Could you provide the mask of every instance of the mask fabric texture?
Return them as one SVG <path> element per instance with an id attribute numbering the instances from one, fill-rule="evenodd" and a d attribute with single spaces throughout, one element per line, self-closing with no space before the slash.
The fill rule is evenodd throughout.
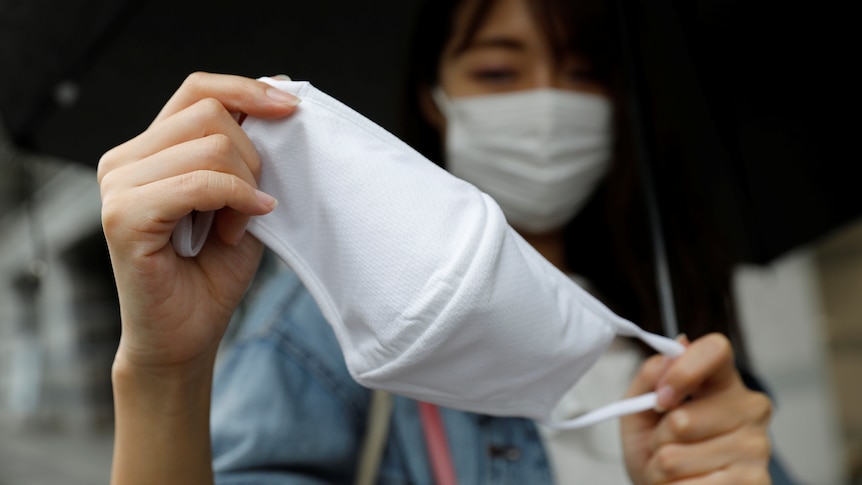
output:
<path id="1" fill-rule="evenodd" d="M 611 104 L 605 97 L 556 89 L 539 89 L 509 93 L 449 99 L 438 87 L 433 93 L 434 100 L 446 119 L 446 166 L 452 174 L 471 183 L 494 198 L 512 226 L 533 233 L 543 233 L 563 227 L 581 209 L 609 169 L 611 146 Z"/>
<path id="2" fill-rule="evenodd" d="M 262 80 L 303 98 L 295 114 L 283 120 L 246 119 L 242 126 L 259 152 L 262 162 L 260 189 L 280 199 L 272 213 L 252 219 L 248 230 L 276 253 L 297 273 L 334 329 L 351 375 L 363 385 L 458 409 L 494 415 L 529 417 L 546 422 L 559 399 L 608 347 L 615 334 L 638 336 L 663 352 L 675 355 L 683 350 L 677 342 L 644 331 L 616 315 L 549 263 L 509 226 L 494 199 L 432 163 L 379 126 L 305 82 Z M 195 243 L 175 240 L 176 250 L 184 256 Z M 173 236 L 178 240 L 202 231 L 187 229 Z"/>

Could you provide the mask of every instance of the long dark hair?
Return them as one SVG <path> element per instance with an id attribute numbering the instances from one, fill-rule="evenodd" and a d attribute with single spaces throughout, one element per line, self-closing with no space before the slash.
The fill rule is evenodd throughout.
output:
<path id="1" fill-rule="evenodd" d="M 588 280 L 604 302 L 616 312 L 654 333 L 662 333 L 654 263 L 643 189 L 631 149 L 627 101 L 621 94 L 622 73 L 617 25 L 612 3 L 602 0 L 526 0 L 536 20 L 545 31 L 555 56 L 574 53 L 589 61 L 596 79 L 606 86 L 615 108 L 615 146 L 611 171 L 584 209 L 565 228 L 566 256 L 569 269 Z M 723 332 L 733 341 L 739 356 L 743 355 L 731 290 L 731 262 L 719 236 L 686 193 L 684 181 L 672 180 L 674 173 L 669 171 L 660 187 L 660 204 L 664 209 L 665 236 L 680 328 L 691 340 L 713 331 Z M 496 0 L 428 0 L 420 6 L 413 32 L 401 112 L 402 137 L 432 161 L 445 167 L 441 134 L 421 115 L 420 96 L 437 85 L 440 57 L 453 34 L 456 15 L 468 15 L 463 48 L 481 26 Z"/>

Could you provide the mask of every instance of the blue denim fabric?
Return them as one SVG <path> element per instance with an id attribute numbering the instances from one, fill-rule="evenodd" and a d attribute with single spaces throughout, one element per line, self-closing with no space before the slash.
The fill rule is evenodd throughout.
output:
<path id="1" fill-rule="evenodd" d="M 350 484 L 355 474 L 371 393 L 351 379 L 334 335 L 313 300 L 294 274 L 285 270 L 270 277 L 258 291 L 236 336 L 220 355 L 214 380 L 211 422 L 213 462 L 217 485 Z M 550 484 L 554 479 L 535 423 L 525 419 L 490 417 L 441 408 L 459 484 Z M 390 431 L 378 479 L 378 484 L 432 484 L 416 402 L 402 397 L 395 397 Z M 775 485 L 790 485 L 796 483 L 774 458 L 770 467 Z"/>
<path id="2" fill-rule="evenodd" d="M 217 484 L 324 484 L 351 483 L 355 474 L 371 393 L 353 381 L 348 372 L 334 334 L 309 294 L 291 272 L 282 272 L 273 277 L 260 290 L 233 342 L 220 355 L 214 381 L 211 423 L 212 431 L 213 463 Z M 490 417 L 441 408 L 459 484 L 552 484 L 551 470 L 534 423 L 526 419 Z M 390 431 L 378 479 L 379 484 L 432 484 L 416 402 L 402 397 L 395 397 Z"/>

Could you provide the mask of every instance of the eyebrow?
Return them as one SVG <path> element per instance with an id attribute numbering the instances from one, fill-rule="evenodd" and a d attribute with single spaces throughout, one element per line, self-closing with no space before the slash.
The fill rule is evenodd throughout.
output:
<path id="1" fill-rule="evenodd" d="M 524 51 L 526 47 L 524 42 L 515 38 L 498 36 L 499 37 L 489 37 L 480 39 L 476 39 L 468 43 L 465 47 L 464 51 L 473 49 L 496 48 L 501 48 L 518 51 Z"/>

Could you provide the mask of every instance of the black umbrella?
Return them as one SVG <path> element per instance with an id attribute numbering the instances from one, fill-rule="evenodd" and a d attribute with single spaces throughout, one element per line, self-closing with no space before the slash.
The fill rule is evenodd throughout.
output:
<path id="1" fill-rule="evenodd" d="M 738 0 L 615 0 L 622 18 L 630 93 L 635 110 L 640 159 L 649 167 L 660 203 L 668 170 L 685 170 L 715 221 L 734 243 L 738 261 L 763 264 L 844 224 L 862 212 L 862 199 L 855 197 L 851 128 L 844 114 L 857 97 L 851 94 L 850 39 L 838 21 L 846 17 L 833 6 L 796 1 Z M 195 69 L 255 76 L 285 73 L 299 79 L 308 79 L 389 129 L 394 129 L 405 42 L 416 0 L 240 3 L 232 0 L 171 2 L 167 0 L 69 0 L 1 0 L 0 5 L 0 46 L 5 75 L 0 77 L 0 112 L 15 141 L 24 148 L 94 165 L 103 151 L 139 133 L 186 75 Z M 657 143 L 670 137 L 674 143 Z"/>
<path id="2" fill-rule="evenodd" d="M 4 75 L 0 76 L 0 112 L 14 140 L 20 147 L 94 165 L 103 152 L 142 131 L 187 74 L 199 70 L 251 76 L 287 74 L 296 79 L 311 79 L 315 85 L 348 103 L 381 124 L 392 129 L 403 60 L 407 32 L 415 1 L 389 0 L 370 2 L 326 1 L 268 1 L 242 2 L 234 0 L 187 1 L 151 0 L 0 0 L 0 52 Z"/>
<path id="3" fill-rule="evenodd" d="M 643 143 L 640 157 L 649 159 L 660 180 L 661 170 L 688 170 L 722 226 L 730 228 L 741 223 L 744 230 L 735 233 L 740 261 L 766 264 L 796 246 L 811 241 L 862 213 L 862 199 L 855 196 L 855 159 L 851 146 L 857 122 L 847 116 L 858 105 L 850 62 L 852 42 L 840 11 L 818 3 L 816 10 L 807 2 L 726 1 L 620 0 L 627 26 L 632 94 L 641 110 L 638 126 L 651 141 L 672 132 L 673 143 L 662 147 Z M 685 159 L 685 164 L 662 164 L 671 159 Z"/>
<path id="4" fill-rule="evenodd" d="M 667 180 L 687 180 L 695 183 L 694 193 L 732 244 L 737 262 L 764 264 L 843 225 L 862 214 L 862 198 L 856 197 L 856 180 L 851 145 L 853 128 L 859 124 L 845 116 L 857 97 L 852 92 L 849 30 L 842 28 L 843 17 L 837 9 L 803 2 L 729 1 L 617 0 L 629 100 L 632 107 L 635 147 L 646 189 L 666 334 L 677 335 L 659 208 Z M 684 171 L 684 177 L 668 176 L 670 171 Z"/>

